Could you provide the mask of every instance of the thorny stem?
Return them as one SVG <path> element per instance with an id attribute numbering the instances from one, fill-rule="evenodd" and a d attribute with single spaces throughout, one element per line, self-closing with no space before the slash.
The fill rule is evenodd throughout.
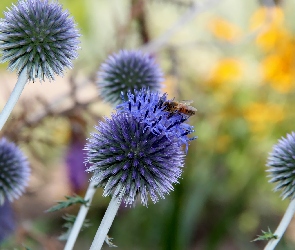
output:
<path id="1" fill-rule="evenodd" d="M 10 96 L 1 113 L 0 114 L 0 132 L 9 117 L 23 90 L 26 83 L 27 83 L 28 77 L 26 66 L 22 71 L 19 76 L 16 84 Z"/>
<path id="2" fill-rule="evenodd" d="M 100 250 L 106 238 L 108 232 L 111 226 L 119 207 L 121 203 L 122 198 L 120 197 L 113 196 L 106 211 L 104 216 L 98 229 L 94 239 L 90 248 L 90 250 Z"/>
<path id="3" fill-rule="evenodd" d="M 280 223 L 278 227 L 274 233 L 277 237 L 277 239 L 274 239 L 270 240 L 264 249 L 265 250 L 273 250 L 276 246 L 282 237 L 292 218 L 294 214 L 295 210 L 295 199 L 293 199 L 290 203 Z"/>
<path id="4" fill-rule="evenodd" d="M 81 205 L 80 209 L 77 216 L 73 226 L 71 230 L 66 244 L 64 250 L 72 250 L 75 243 L 78 235 L 81 229 L 83 223 L 88 212 L 90 204 L 91 204 L 93 196 L 94 196 L 96 189 L 95 185 L 93 181 L 91 181 L 89 185 L 85 195 L 84 200 L 88 200 L 87 205 Z"/>

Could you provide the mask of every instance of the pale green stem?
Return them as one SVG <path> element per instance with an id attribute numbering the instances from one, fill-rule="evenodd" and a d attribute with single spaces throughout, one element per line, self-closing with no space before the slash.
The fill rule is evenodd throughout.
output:
<path id="1" fill-rule="evenodd" d="M 90 250 L 100 250 L 105 240 L 109 230 L 111 226 L 122 200 L 123 199 L 113 196 L 106 211 L 104 216 L 98 229 L 94 239 L 90 248 Z"/>
<path id="2" fill-rule="evenodd" d="M 24 87 L 27 82 L 28 78 L 26 67 L 25 67 L 20 74 L 18 78 L 18 80 L 10 96 L 1 113 L 0 114 L 0 131 L 1 131 L 8 118 L 19 98 L 22 92 Z"/>
<path id="3" fill-rule="evenodd" d="M 89 185 L 85 195 L 84 200 L 88 200 L 87 205 L 81 205 L 80 209 L 77 216 L 73 226 L 71 230 L 66 244 L 64 250 L 72 250 L 82 226 L 89 209 L 89 207 L 92 201 L 92 199 L 95 193 L 96 189 L 95 185 L 93 181 L 91 181 Z"/>
<path id="4" fill-rule="evenodd" d="M 294 214 L 295 210 L 295 199 L 293 199 L 290 203 L 280 223 L 278 227 L 274 233 L 277 237 L 277 239 L 274 239 L 270 240 L 264 249 L 265 250 L 273 250 L 276 246 L 282 237 L 292 218 Z"/>

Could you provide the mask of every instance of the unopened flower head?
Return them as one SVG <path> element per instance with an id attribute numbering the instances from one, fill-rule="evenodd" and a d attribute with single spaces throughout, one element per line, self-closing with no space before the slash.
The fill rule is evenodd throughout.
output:
<path id="1" fill-rule="evenodd" d="M 188 135 L 194 132 L 193 126 L 188 125 L 190 124 L 185 123 L 189 117 L 189 116 L 179 112 L 168 112 L 166 109 L 165 103 L 173 100 L 167 100 L 167 95 L 156 92 L 152 92 L 146 89 L 142 89 L 140 90 L 135 90 L 134 94 L 130 91 L 127 92 L 127 97 L 122 103 L 117 106 L 117 111 L 123 113 L 130 113 L 134 117 L 140 122 L 144 122 L 149 129 L 155 134 L 160 134 L 164 133 L 168 139 L 176 138 L 177 143 L 180 145 L 186 145 L 186 152 L 188 148 L 189 141 L 196 139 L 196 137 L 189 138 Z M 124 96 L 121 97 L 124 99 Z"/>
<path id="2" fill-rule="evenodd" d="M 284 199 L 288 197 L 294 200 L 295 196 L 295 134 L 293 131 L 291 134 L 287 134 L 286 138 L 282 137 L 278 142 L 278 143 L 273 146 L 273 150 L 269 155 L 267 162 L 268 170 L 266 171 L 271 173 L 269 177 L 271 177 L 270 182 L 276 182 L 277 184 L 274 191 L 282 190 L 282 198 Z"/>
<path id="3" fill-rule="evenodd" d="M 164 133 L 156 134 L 151 131 L 144 122 L 140 122 L 130 114 L 124 113 L 115 113 L 111 118 L 99 123 L 96 128 L 97 132 L 92 134 L 86 145 L 87 157 L 86 162 L 91 164 L 87 171 L 94 172 L 92 179 L 100 186 L 104 187 L 104 196 L 113 195 L 118 197 L 122 197 L 125 203 L 130 205 L 134 203 L 136 197 L 140 197 L 142 204 L 147 205 L 149 195 L 153 202 L 157 202 L 159 198 L 162 198 L 173 189 L 173 184 L 177 183 L 182 171 L 184 160 L 184 153 L 182 149 L 178 144 L 176 138 L 172 139 L 168 139 Z"/>
<path id="4" fill-rule="evenodd" d="M 17 5 L 12 5 L 11 9 L 4 13 L 5 18 L 0 20 L 0 49 L 2 52 L 1 62 L 9 61 L 9 68 L 11 71 L 16 70 L 19 74 L 26 66 L 26 69 L 29 79 L 34 81 L 37 78 L 44 80 L 43 78 L 54 79 L 54 74 L 61 75 L 63 74 L 64 67 L 71 68 L 73 59 L 77 58 L 77 52 L 79 42 L 78 37 L 80 36 L 75 27 L 73 19 L 69 17 L 68 11 L 62 11 L 62 6 L 57 2 L 48 3 L 48 0 L 19 0 Z"/>
<path id="5" fill-rule="evenodd" d="M 97 84 L 100 90 L 101 97 L 106 101 L 112 104 L 117 104 L 121 102 L 121 93 L 125 94 L 129 91 L 133 91 L 135 89 L 140 89 L 144 87 L 153 90 L 159 90 L 161 86 L 160 84 L 163 80 L 163 75 L 159 67 L 155 62 L 153 58 L 139 51 L 131 51 L 123 50 L 118 53 L 109 56 L 107 60 L 103 63 L 98 74 L 98 80 Z"/>
<path id="6" fill-rule="evenodd" d="M 10 201 L 12 201 L 20 196 L 23 192 L 28 183 L 30 173 L 30 169 L 28 165 L 27 159 L 19 148 L 13 143 L 8 141 L 3 137 L 0 141 L 0 205 L 3 204 L 6 198 Z"/>

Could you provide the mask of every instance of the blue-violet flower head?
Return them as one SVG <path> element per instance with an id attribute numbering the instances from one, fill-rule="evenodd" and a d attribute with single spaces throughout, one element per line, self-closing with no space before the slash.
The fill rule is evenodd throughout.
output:
<path id="1" fill-rule="evenodd" d="M 97 84 L 100 91 L 101 97 L 106 101 L 112 104 L 119 104 L 121 101 L 121 93 L 125 94 L 129 91 L 133 91 L 135 89 L 140 89 L 144 87 L 156 91 L 161 88 L 161 84 L 160 84 L 163 80 L 163 75 L 161 70 L 152 57 L 140 51 L 131 51 L 123 50 L 118 53 L 116 53 L 108 57 L 108 59 L 102 64 L 100 69 L 98 73 L 98 80 Z"/>
<path id="2" fill-rule="evenodd" d="M 189 117 L 188 115 L 178 112 L 171 112 L 167 111 L 166 107 L 166 103 L 173 101 L 167 99 L 167 94 L 161 94 L 157 92 L 152 92 L 147 89 L 143 89 L 139 90 L 134 90 L 134 94 L 130 91 L 127 92 L 127 97 L 124 102 L 117 106 L 117 111 L 121 113 L 130 113 L 134 117 L 140 122 L 144 122 L 146 127 L 150 129 L 154 134 L 160 134 L 164 133 L 168 139 L 174 140 L 174 137 L 179 145 L 185 145 L 187 153 L 189 141 L 196 139 L 196 137 L 189 138 L 188 135 L 194 132 L 193 126 L 188 125 L 190 124 L 185 123 Z M 121 97 L 124 99 L 124 96 Z"/>
<path id="3" fill-rule="evenodd" d="M 20 196 L 23 192 L 28 183 L 29 176 L 30 174 L 30 170 L 27 159 L 19 148 L 13 143 L 8 141 L 3 137 L 0 141 L 0 205 L 4 204 L 5 198 L 6 198 L 10 201 L 12 201 Z"/>
<path id="4" fill-rule="evenodd" d="M 78 37 L 80 36 L 75 26 L 73 19 L 69 17 L 69 13 L 62 10 L 62 6 L 56 1 L 51 3 L 47 0 L 19 0 L 17 5 L 12 5 L 11 9 L 4 13 L 5 18 L 0 20 L 0 49 L 2 52 L 1 62 L 9 61 L 9 70 L 16 70 L 19 74 L 24 68 L 27 72 L 29 80 L 34 80 L 37 78 L 44 81 L 45 76 L 49 80 L 54 79 L 54 74 L 61 75 L 63 74 L 64 67 L 71 68 L 73 59 L 77 58 L 77 52 L 79 42 Z"/>
<path id="5" fill-rule="evenodd" d="M 13 209 L 10 202 L 9 201 L 5 201 L 4 204 L 0 205 L 0 226 L 1 224 L 0 231 L 0 246 L 2 242 L 6 240 L 7 236 L 8 237 L 15 231 L 16 227 L 16 223 L 14 214 Z"/>
<path id="6" fill-rule="evenodd" d="M 273 146 L 273 150 L 269 155 L 267 162 L 268 169 L 267 172 L 269 172 L 271 178 L 269 182 L 276 182 L 277 184 L 274 191 L 282 190 L 282 198 L 284 199 L 288 197 L 294 200 L 295 196 L 295 134 L 293 131 L 291 134 L 287 134 L 286 138 L 282 137 L 278 142 L 278 143 Z"/>
<path id="7" fill-rule="evenodd" d="M 100 186 L 104 187 L 104 196 L 113 195 L 122 198 L 126 205 L 132 205 L 138 196 L 143 205 L 147 205 L 149 195 L 154 203 L 156 202 L 166 194 L 173 190 L 173 184 L 178 182 L 184 162 L 184 152 L 175 139 L 168 139 L 166 135 L 162 133 L 157 135 L 147 128 L 145 123 L 137 121 L 132 115 L 125 113 L 114 113 L 111 118 L 99 123 L 96 127 L 97 132 L 92 134 L 85 147 L 87 154 L 86 162 L 91 164 L 87 171 L 94 172 L 92 179 Z"/>

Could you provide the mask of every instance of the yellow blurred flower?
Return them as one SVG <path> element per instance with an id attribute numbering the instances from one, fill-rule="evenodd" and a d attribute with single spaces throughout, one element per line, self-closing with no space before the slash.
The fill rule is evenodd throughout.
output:
<path id="1" fill-rule="evenodd" d="M 243 72 L 243 66 L 241 62 L 237 59 L 231 58 L 225 58 L 221 60 L 217 63 L 217 64 L 213 69 L 210 75 L 209 82 L 209 84 L 213 87 L 218 87 L 222 84 L 239 80 L 242 76 Z"/>
<path id="2" fill-rule="evenodd" d="M 268 128 L 283 120 L 285 116 L 284 111 L 282 106 L 276 104 L 268 103 L 257 103 L 257 102 L 249 105 L 244 112 L 244 115 L 245 119 L 249 122 L 251 131 L 254 133 L 261 133 L 265 132 Z"/>
<path id="3" fill-rule="evenodd" d="M 273 49 L 284 46 L 285 42 L 290 41 L 291 37 L 290 33 L 285 29 L 284 25 L 284 14 L 282 9 L 278 7 L 273 7 L 269 8 L 265 7 L 261 7 L 254 13 L 251 19 L 250 24 L 250 29 L 252 30 L 261 29 L 256 39 L 256 43 L 259 47 L 265 51 L 269 51 Z"/>
<path id="4" fill-rule="evenodd" d="M 252 29 L 256 29 L 267 22 L 272 25 L 276 25 L 277 26 L 283 24 L 284 20 L 284 15 L 283 11 L 280 7 L 276 6 L 272 7 L 261 7 L 256 10 L 251 18 L 250 23 L 251 30 Z"/>
<path id="5" fill-rule="evenodd" d="M 265 81 L 268 81 L 275 90 L 282 93 L 287 93 L 294 89 L 295 77 L 295 46 L 294 42 L 290 43 L 282 49 L 265 57 L 262 63 L 262 70 L 264 77 Z"/>
<path id="6" fill-rule="evenodd" d="M 275 90 L 281 93 L 287 93 L 294 89 L 295 77 L 295 46 L 294 39 L 288 30 L 286 30 L 284 20 L 284 13 L 282 9 L 278 7 L 266 8 L 268 7 L 262 7 L 255 12 L 251 21 L 251 29 L 262 27 L 261 31 L 257 37 L 256 40 L 257 45 L 266 52 L 265 58 L 262 61 L 261 65 L 264 81 L 268 82 Z"/>
<path id="7" fill-rule="evenodd" d="M 241 36 L 241 32 L 240 28 L 233 24 L 219 17 L 216 17 L 211 20 L 208 26 L 209 29 L 218 39 L 223 40 L 230 42 L 236 41 Z"/>

